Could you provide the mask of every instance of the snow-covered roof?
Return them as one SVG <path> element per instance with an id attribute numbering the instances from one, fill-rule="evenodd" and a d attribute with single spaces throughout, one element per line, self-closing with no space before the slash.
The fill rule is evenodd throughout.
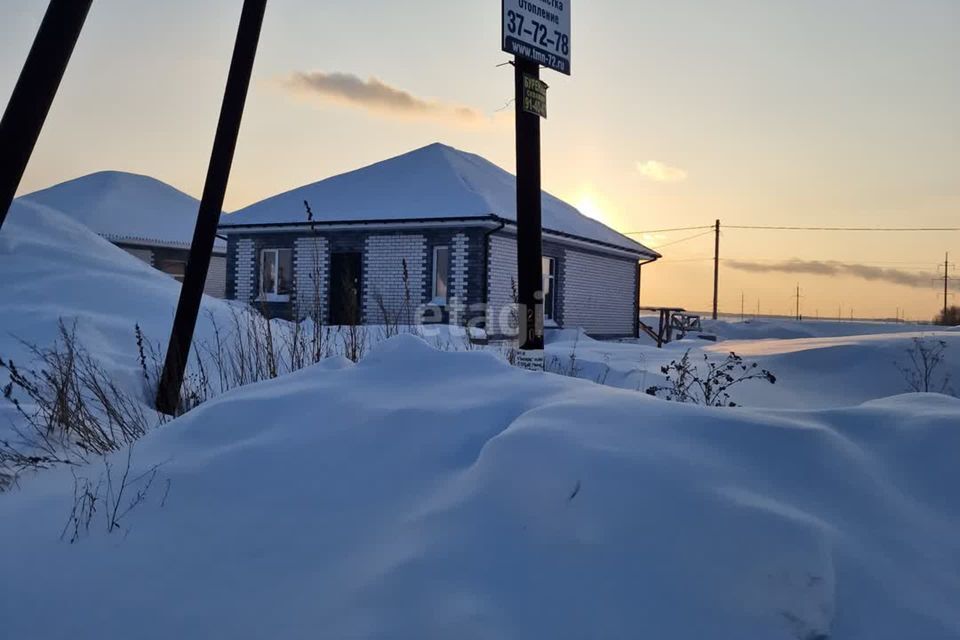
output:
<path id="1" fill-rule="evenodd" d="M 236 226 L 306 223 L 303 201 L 308 201 L 318 222 L 390 221 L 496 217 L 516 221 L 515 176 L 482 157 L 436 143 L 399 156 L 277 195 L 225 216 L 221 221 L 224 230 Z M 584 215 L 572 206 L 545 192 L 542 197 L 542 223 L 545 230 L 613 246 L 650 257 L 660 257 L 656 252 L 599 222 Z"/>
<path id="2" fill-rule="evenodd" d="M 96 233 L 113 242 L 177 248 L 190 248 L 199 207 L 198 200 L 163 182 L 147 176 L 115 171 L 105 171 L 88 175 L 23 196 L 19 200 L 51 208 L 60 212 L 82 224 Z M 225 243 L 218 238 L 215 249 L 225 251 Z"/>

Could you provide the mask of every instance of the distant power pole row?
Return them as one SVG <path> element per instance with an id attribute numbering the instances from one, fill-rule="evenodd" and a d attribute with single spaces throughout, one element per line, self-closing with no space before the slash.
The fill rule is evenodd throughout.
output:
<path id="1" fill-rule="evenodd" d="M 949 306 L 949 290 L 950 270 L 949 253 L 946 253 L 943 267 L 944 271 L 943 274 L 943 318 L 946 319 Z"/>

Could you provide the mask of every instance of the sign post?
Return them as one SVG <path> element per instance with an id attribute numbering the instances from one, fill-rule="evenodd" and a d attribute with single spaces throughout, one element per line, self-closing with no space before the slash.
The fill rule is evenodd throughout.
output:
<path id="1" fill-rule="evenodd" d="M 542 240 L 541 164 L 540 119 L 547 117 L 547 85 L 540 80 L 540 65 L 570 75 L 570 0 L 503 0 L 502 50 L 515 56 L 516 169 L 517 225 L 519 350 L 516 364 L 523 368 L 542 371 L 544 367 Z"/>

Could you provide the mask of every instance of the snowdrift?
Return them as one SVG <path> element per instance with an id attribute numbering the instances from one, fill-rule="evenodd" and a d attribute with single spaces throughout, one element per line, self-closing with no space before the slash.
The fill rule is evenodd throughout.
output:
<path id="1" fill-rule="evenodd" d="M 656 348 L 645 339 L 615 343 L 596 341 L 574 331 L 548 332 L 547 357 L 557 370 L 566 372 L 575 367 L 575 376 L 626 389 L 641 390 L 664 382 L 660 368 L 691 350 L 694 362 L 701 362 L 704 355 L 718 361 L 733 352 L 773 372 L 778 378 L 777 384 L 749 383 L 736 387 L 732 395 L 738 404 L 753 407 L 782 408 L 836 408 L 850 406 L 911 391 L 900 368 L 912 368 L 909 352 L 917 338 L 930 344 L 940 341 L 945 342 L 944 360 L 933 375 L 933 387 L 937 390 L 947 381 L 947 392 L 956 395 L 960 390 L 960 332 L 933 327 L 887 323 L 857 323 L 853 326 L 838 326 L 846 323 L 784 321 L 746 325 L 720 323 L 719 341 L 715 343 L 690 337 Z"/>
<path id="2" fill-rule="evenodd" d="M 703 320 L 704 332 L 716 335 L 722 339 L 743 340 L 813 338 L 902 333 L 942 330 L 944 328 L 934 325 L 922 325 L 890 322 L 810 320 L 799 321 L 784 319 L 750 319 L 742 322 Z"/>
<path id="3" fill-rule="evenodd" d="M 124 531 L 106 535 L 98 513 L 87 537 L 72 545 L 57 541 L 73 502 L 73 478 L 63 470 L 38 477 L 0 501 L 0 617 L 5 637 L 16 638 L 490 638 L 852 639 L 957 638 L 960 632 L 960 504 L 954 491 L 960 482 L 960 400 L 934 395 L 904 395 L 845 409 L 807 412 L 706 409 L 671 403 L 570 378 L 518 371 L 488 353 L 443 353 L 410 336 L 394 337 L 356 366 L 334 359 L 284 378 L 228 393 L 144 438 L 133 453 L 135 472 L 161 464 L 152 494 L 124 520 Z"/>
<path id="4" fill-rule="evenodd" d="M 86 227 L 53 209 L 17 200 L 13 205 L 0 236 L 0 328 L 0 353 L 10 358 L 25 352 L 19 339 L 44 346 L 55 339 L 58 320 L 77 321 L 77 334 L 92 352 L 105 356 L 116 356 L 118 366 L 133 365 L 135 360 L 134 325 L 139 323 L 149 338 L 167 341 L 181 286 L 171 277 L 154 269 L 98 236 Z M 226 318 L 230 303 L 204 297 L 204 314 L 211 312 Z"/>

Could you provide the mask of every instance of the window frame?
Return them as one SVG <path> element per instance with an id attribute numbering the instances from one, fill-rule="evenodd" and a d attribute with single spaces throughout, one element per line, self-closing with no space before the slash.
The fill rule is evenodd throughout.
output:
<path id="1" fill-rule="evenodd" d="M 543 307 L 544 325 L 557 326 L 556 314 L 557 304 L 557 284 L 558 278 L 557 269 L 559 264 L 557 258 L 552 256 L 542 255 L 543 284 L 549 284 L 549 289 L 544 288 L 542 292 L 543 296 Z M 548 308 L 547 297 L 548 290 L 550 293 L 550 304 Z"/>
<path id="2" fill-rule="evenodd" d="M 440 306 L 447 306 L 449 299 L 450 287 L 451 255 L 449 245 L 435 245 L 433 249 L 432 290 L 431 288 L 432 298 L 431 303 Z M 446 270 L 445 291 L 443 296 L 438 295 L 437 287 L 438 283 L 438 254 L 442 251 L 446 251 Z"/>
<path id="3" fill-rule="evenodd" d="M 293 250 L 285 247 L 269 247 L 260 249 L 259 272 L 259 300 L 271 302 L 288 302 L 291 298 L 290 293 L 279 293 L 280 287 L 280 256 L 282 251 L 290 251 L 290 257 L 291 269 L 293 262 Z M 272 255 L 273 269 L 273 284 L 272 291 L 265 291 L 265 280 L 264 276 L 268 255 Z M 291 281 L 290 285 L 292 290 L 292 281 L 293 273 L 290 274 Z"/>

